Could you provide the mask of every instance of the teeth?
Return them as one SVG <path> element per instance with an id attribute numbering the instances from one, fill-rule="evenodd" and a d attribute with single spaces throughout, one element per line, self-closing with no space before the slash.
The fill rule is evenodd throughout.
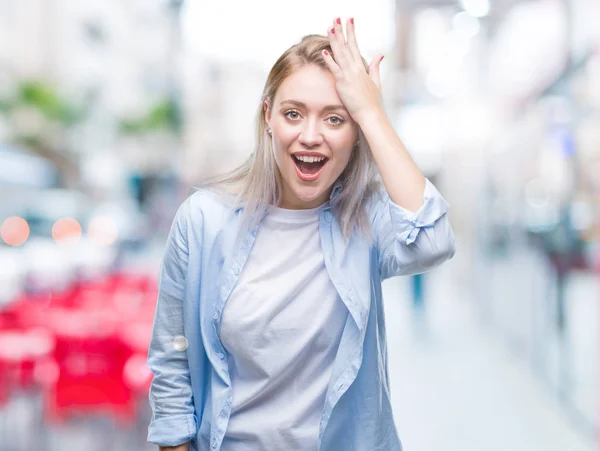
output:
<path id="1" fill-rule="evenodd" d="M 303 156 L 295 155 L 295 158 L 301 161 L 309 163 L 321 162 L 321 161 L 325 160 L 325 157 L 319 157 Z"/>

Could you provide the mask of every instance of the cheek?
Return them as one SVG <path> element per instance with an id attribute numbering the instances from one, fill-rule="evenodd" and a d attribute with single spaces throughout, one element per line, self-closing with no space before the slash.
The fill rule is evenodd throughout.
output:
<path id="1" fill-rule="evenodd" d="M 273 126 L 273 136 L 276 136 L 273 140 L 273 149 L 275 157 L 280 164 L 286 156 L 287 157 L 290 151 L 290 148 L 297 136 L 295 132 L 286 127 L 279 127 Z"/>
<path id="2" fill-rule="evenodd" d="M 277 138 L 274 138 L 272 144 L 273 151 L 275 155 L 277 158 L 282 155 L 285 151 L 287 147 L 286 142 L 285 140 L 282 140 L 280 136 L 277 136 Z"/>
<path id="3" fill-rule="evenodd" d="M 358 139 L 358 132 L 352 125 L 341 130 L 338 130 L 337 133 L 333 134 L 328 137 L 328 140 L 332 148 L 338 150 L 342 150 L 350 152 L 354 146 Z"/>
<path id="4" fill-rule="evenodd" d="M 290 142 L 284 138 L 277 134 L 277 138 L 274 139 L 272 145 L 272 150 L 275 161 L 280 170 L 282 170 L 284 166 L 288 165 L 291 161 L 288 156 L 289 150 L 288 151 Z"/>
<path id="5" fill-rule="evenodd" d="M 351 137 L 346 136 L 341 139 L 331 142 L 331 145 L 337 160 L 341 163 L 346 163 L 350 160 L 356 140 Z"/>
<path id="6" fill-rule="evenodd" d="M 275 139 L 280 145 L 284 145 L 290 141 L 293 137 L 293 131 L 291 127 L 287 126 L 279 121 L 273 121 L 272 125 L 273 135 Z"/>
<path id="7" fill-rule="evenodd" d="M 351 158 L 352 154 L 352 148 L 346 148 L 342 150 L 338 153 L 339 159 L 338 157 L 338 162 L 339 170 L 340 172 L 344 170 L 348 164 Z"/>

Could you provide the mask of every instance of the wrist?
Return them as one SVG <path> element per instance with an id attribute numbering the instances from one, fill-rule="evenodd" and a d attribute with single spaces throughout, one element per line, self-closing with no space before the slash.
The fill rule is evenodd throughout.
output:
<path id="1" fill-rule="evenodd" d="M 186 442 L 186 443 L 176 446 L 159 446 L 159 451 L 190 451 L 190 442 Z"/>
<path id="2" fill-rule="evenodd" d="M 372 107 L 374 108 L 367 109 L 356 114 L 356 121 L 359 126 L 364 132 L 366 127 L 367 129 L 370 124 L 376 123 L 380 123 L 385 120 L 387 120 L 387 116 L 385 112 L 382 107 Z"/>

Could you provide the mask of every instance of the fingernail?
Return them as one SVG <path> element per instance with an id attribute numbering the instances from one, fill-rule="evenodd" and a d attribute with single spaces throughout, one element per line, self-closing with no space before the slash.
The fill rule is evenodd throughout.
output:
<path id="1" fill-rule="evenodd" d="M 338 16 L 338 18 L 336 18 L 336 22 L 339 24 L 341 24 L 341 20 Z"/>
<path id="2" fill-rule="evenodd" d="M 333 28 L 331 28 L 330 31 L 332 34 L 335 34 L 335 29 Z"/>
<path id="3" fill-rule="evenodd" d="M 327 50 L 323 50 L 323 54 L 327 56 L 329 56 L 329 52 Z"/>
<path id="4" fill-rule="evenodd" d="M 354 24 L 354 18 L 350 18 L 351 25 L 352 24 Z"/>
<path id="5" fill-rule="evenodd" d="M 382 55 L 380 59 L 380 63 L 384 58 L 384 55 Z"/>

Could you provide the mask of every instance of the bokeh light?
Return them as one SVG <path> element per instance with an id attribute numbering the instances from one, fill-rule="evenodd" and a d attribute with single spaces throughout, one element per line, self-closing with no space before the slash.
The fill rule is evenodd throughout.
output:
<path id="1" fill-rule="evenodd" d="M 20 246 L 26 242 L 30 233 L 30 229 L 26 220 L 20 217 L 14 216 L 4 220 L 0 229 L 0 235 L 5 243 L 11 246 Z"/>
<path id="2" fill-rule="evenodd" d="M 116 223 L 112 218 L 105 216 L 97 216 L 92 219 L 88 225 L 87 234 L 90 239 L 95 244 L 102 246 L 109 246 L 114 244 L 118 237 L 118 229 Z"/>
<path id="3" fill-rule="evenodd" d="M 81 238 L 82 230 L 80 225 L 78 221 L 72 218 L 64 218 L 57 220 L 52 228 L 52 236 L 54 240 L 58 243 L 77 241 Z"/>

